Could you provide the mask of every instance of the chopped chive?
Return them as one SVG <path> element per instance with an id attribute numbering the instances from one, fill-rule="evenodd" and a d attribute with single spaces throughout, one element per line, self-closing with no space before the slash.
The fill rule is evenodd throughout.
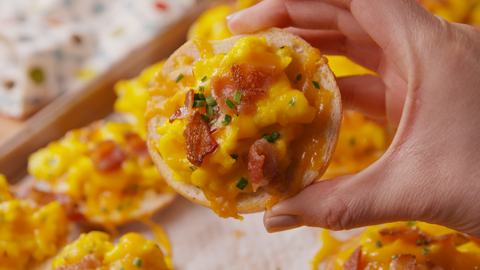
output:
<path id="1" fill-rule="evenodd" d="M 425 238 L 424 243 L 424 245 L 428 245 L 428 242 Z"/>
<path id="2" fill-rule="evenodd" d="M 194 100 L 193 105 L 192 107 L 195 108 L 200 107 L 204 107 L 206 102 L 203 100 Z"/>
<path id="3" fill-rule="evenodd" d="M 422 252 L 424 256 L 426 254 L 431 250 L 427 248 L 426 248 L 422 248 Z"/>
<path id="4" fill-rule="evenodd" d="M 205 82 L 207 78 L 207 76 L 206 75 L 200 79 L 202 80 L 200 81 Z"/>
<path id="5" fill-rule="evenodd" d="M 199 86 L 199 91 L 203 93 L 204 91 L 204 86 Z"/>
<path id="6" fill-rule="evenodd" d="M 217 103 L 213 97 L 212 96 L 208 96 L 207 98 L 206 96 L 206 100 L 207 104 L 211 106 L 212 107 L 216 106 L 217 104 Z"/>
<path id="7" fill-rule="evenodd" d="M 192 165 L 193 166 L 189 166 L 189 168 L 193 171 L 194 171 L 198 168 L 197 167 Z"/>
<path id="8" fill-rule="evenodd" d="M 118 205 L 116 209 L 119 211 L 123 210 L 122 209 L 122 206 L 120 204 L 119 207 Z"/>
<path id="9" fill-rule="evenodd" d="M 211 117 L 215 116 L 214 115 L 214 111 L 212 107 L 211 106 L 207 104 L 206 109 L 206 114 Z"/>
<path id="10" fill-rule="evenodd" d="M 407 226 L 409 227 L 413 227 L 411 226 L 415 225 L 416 222 L 414 221 L 409 221 L 408 223 L 407 221 Z"/>
<path id="11" fill-rule="evenodd" d="M 240 190 L 244 190 L 244 189 L 248 184 L 248 180 L 242 177 L 241 178 L 237 184 L 236 187 L 240 189 Z"/>
<path id="12" fill-rule="evenodd" d="M 222 124 L 225 126 L 227 126 L 231 121 L 232 117 L 230 115 L 226 114 L 224 118 L 224 120 L 222 120 Z"/>
<path id="13" fill-rule="evenodd" d="M 205 101 L 205 97 L 203 93 L 195 93 L 194 96 L 194 100 L 200 100 Z"/>
<path id="14" fill-rule="evenodd" d="M 213 119 L 213 120 L 209 122 L 209 125 L 212 125 L 216 123 L 217 121 L 217 119 Z"/>
<path id="15" fill-rule="evenodd" d="M 226 98 L 225 103 L 232 109 L 236 108 L 236 107 L 233 103 L 229 98 Z"/>
<path id="16" fill-rule="evenodd" d="M 127 201 L 125 204 L 125 207 L 129 207 L 131 205 L 131 201 Z"/>
<path id="17" fill-rule="evenodd" d="M 399 256 L 396 254 L 392 256 L 392 259 L 395 259 Z"/>
<path id="18" fill-rule="evenodd" d="M 416 243 L 418 247 L 419 246 L 423 243 L 422 242 L 421 239 L 417 239 Z"/>
<path id="19" fill-rule="evenodd" d="M 120 267 L 119 270 L 125 270 L 124 267 Z"/>
<path id="20" fill-rule="evenodd" d="M 382 247 L 382 245 L 380 241 L 376 241 L 376 243 L 375 243 L 378 247 Z"/>
<path id="21" fill-rule="evenodd" d="M 198 187 L 197 185 L 196 187 L 200 189 L 199 185 Z"/>
<path id="22" fill-rule="evenodd" d="M 237 102 L 235 103 L 240 104 L 241 100 L 242 93 L 238 91 L 236 91 L 235 94 L 234 98 L 234 102 Z"/>
<path id="23" fill-rule="evenodd" d="M 239 155 L 230 155 L 233 159 L 237 160 L 238 156 Z"/>
<path id="24" fill-rule="evenodd" d="M 320 89 L 320 86 L 318 82 L 314 81 L 312 81 L 313 84 L 316 89 Z"/>
<path id="25" fill-rule="evenodd" d="M 302 76 L 303 75 L 299 74 L 296 76 L 296 80 L 298 81 L 301 80 Z"/>
<path id="26" fill-rule="evenodd" d="M 293 106 L 295 103 L 297 99 L 295 98 L 297 97 L 293 97 L 291 101 L 289 103 L 290 106 Z"/>
<path id="27" fill-rule="evenodd" d="M 139 185 L 137 184 L 133 184 L 132 188 L 135 190 L 137 190 L 139 187 Z"/>
<path id="28" fill-rule="evenodd" d="M 143 262 L 140 258 L 136 257 L 135 258 L 133 262 L 133 264 L 139 268 L 142 266 Z"/>
<path id="29" fill-rule="evenodd" d="M 204 122 L 209 123 L 210 119 L 210 117 L 206 115 L 202 114 L 201 113 L 201 117 L 206 121 Z"/>
<path id="30" fill-rule="evenodd" d="M 355 138 L 351 138 L 350 141 L 350 145 L 352 145 L 352 147 L 355 143 Z"/>
<path id="31" fill-rule="evenodd" d="M 107 211 L 105 207 L 102 207 L 101 210 L 103 213 L 107 213 L 105 212 Z"/>
<path id="32" fill-rule="evenodd" d="M 183 78 L 183 74 L 180 73 L 174 81 L 177 83 Z"/>
<path id="33" fill-rule="evenodd" d="M 261 137 L 265 139 L 269 142 L 272 143 L 277 139 L 279 138 L 280 134 L 281 133 L 276 132 L 272 132 L 272 135 L 266 134 L 265 134 Z"/>

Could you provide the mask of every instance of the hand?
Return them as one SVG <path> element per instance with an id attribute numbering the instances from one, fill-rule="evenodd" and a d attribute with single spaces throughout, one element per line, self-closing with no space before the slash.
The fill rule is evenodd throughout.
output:
<path id="1" fill-rule="evenodd" d="M 471 26 L 446 22 L 442 18 L 432 15 L 413 0 L 326 0 L 322 1 L 300 0 L 267 0 L 229 17 L 229 29 L 236 34 L 247 33 L 274 26 L 286 28 L 299 35 L 326 54 L 344 55 L 359 64 L 376 72 L 379 76 L 355 76 L 338 78 L 344 108 L 353 109 L 375 118 L 386 118 L 391 122 L 398 125 L 398 130 L 390 147 L 381 159 L 360 173 L 318 182 L 306 188 L 296 196 L 277 204 L 265 213 L 264 223 L 269 233 L 305 225 L 340 230 L 395 221 L 418 220 L 442 225 L 476 236 L 480 235 L 480 32 Z"/>

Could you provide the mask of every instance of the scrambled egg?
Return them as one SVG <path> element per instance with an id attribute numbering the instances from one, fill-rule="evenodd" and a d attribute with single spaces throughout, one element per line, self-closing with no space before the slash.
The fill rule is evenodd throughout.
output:
<path id="1" fill-rule="evenodd" d="M 63 250 L 54 260 L 52 264 L 52 268 L 72 265 L 79 266 L 78 270 L 87 264 L 94 265 L 93 269 L 100 270 L 116 269 L 133 270 L 142 269 L 149 270 L 155 270 L 170 269 L 167 265 L 162 251 L 155 241 L 147 240 L 142 236 L 136 233 L 129 233 L 121 237 L 118 244 L 113 244 L 110 240 L 110 236 L 106 233 L 97 231 L 93 231 L 87 234 L 81 234 L 77 240 L 66 246 Z"/>
<path id="2" fill-rule="evenodd" d="M 159 193 L 172 192 L 161 177 L 147 152 L 145 142 L 137 135 L 135 127 L 129 124 L 106 121 L 95 123 L 88 127 L 70 131 L 61 140 L 53 142 L 30 156 L 28 166 L 29 173 L 36 178 L 50 183 L 54 192 L 66 194 L 79 204 L 81 213 L 89 220 L 106 225 L 110 222 L 118 224 L 130 219 L 132 215 L 137 215 L 143 199 L 147 197 L 152 197 Z M 98 166 L 105 166 L 104 171 Z M 114 149 L 103 149 L 109 146 Z M 137 153 L 141 150 L 145 153 Z M 126 139 L 131 138 L 133 142 Z"/>
<path id="3" fill-rule="evenodd" d="M 140 75 L 130 80 L 121 80 L 115 84 L 114 89 L 118 97 L 117 98 L 114 104 L 114 110 L 128 115 L 127 119 L 131 121 L 135 125 L 136 131 L 142 138 L 146 138 L 145 123 L 144 115 L 149 97 L 148 90 L 154 79 L 156 72 L 162 69 L 164 61 L 152 65 L 144 69 Z"/>
<path id="4" fill-rule="evenodd" d="M 273 142 L 278 159 L 279 169 L 283 174 L 293 159 L 298 160 L 298 168 L 315 170 L 322 166 L 322 146 L 326 140 L 321 135 L 317 136 L 319 126 L 324 126 L 330 119 L 331 92 L 324 89 L 316 89 L 313 83 L 314 77 L 306 71 L 315 70 L 313 66 L 321 55 L 317 51 L 311 52 L 312 59 L 308 59 L 303 67 L 290 68 L 292 49 L 286 46 L 278 50 L 269 46 L 265 38 L 255 37 L 247 37 L 239 40 L 229 53 L 213 55 L 210 43 L 199 39 L 195 41 L 199 49 L 203 53 L 202 60 L 195 62 L 192 76 L 185 75 L 176 85 L 173 81 L 157 82 L 163 88 L 154 88 L 150 90 L 161 95 L 168 99 L 162 106 L 153 112 L 147 111 L 147 115 L 160 114 L 168 118 L 183 105 L 186 91 L 192 89 L 208 98 L 211 94 L 210 80 L 213 76 L 229 73 L 231 64 L 240 63 L 275 66 L 275 74 L 265 97 L 257 102 L 257 112 L 249 114 L 232 115 L 231 121 L 212 135 L 219 144 L 219 148 L 213 153 L 205 157 L 201 167 L 196 168 L 187 159 L 185 140 L 183 134 L 187 119 L 176 120 L 158 127 L 157 132 L 163 136 L 158 145 L 158 150 L 171 170 L 176 181 L 184 181 L 200 188 L 211 203 L 211 207 L 219 216 L 240 218 L 236 212 L 235 198 L 241 193 L 252 193 L 252 186 L 250 182 L 243 190 L 236 187 L 240 180 L 249 178 L 242 156 L 247 154 L 250 146 L 263 135 L 277 132 L 281 135 Z M 311 144 L 306 154 L 297 158 L 291 149 L 307 149 L 307 144 Z M 311 104 L 315 104 L 320 108 L 320 103 L 324 104 L 322 110 L 317 111 Z M 306 94 L 292 87 L 304 87 Z M 316 94 L 320 91 L 322 97 L 320 102 Z M 183 59 L 177 59 L 177 61 L 190 61 Z"/>
<path id="5" fill-rule="evenodd" d="M 39 207 L 28 201 L 13 198 L 9 191 L 9 186 L 4 176 L 0 174 L 0 270 L 14 270 L 29 269 L 33 264 L 43 262 L 48 258 L 54 256 L 65 243 L 67 232 L 68 221 L 64 210 L 62 206 L 56 202 L 50 203 L 43 207 Z"/>
<path id="6" fill-rule="evenodd" d="M 362 246 L 361 264 L 363 269 L 369 265 L 375 269 L 390 269 L 390 263 L 395 259 L 402 254 L 410 254 L 415 256 L 417 264 L 421 264 L 428 260 L 439 266 L 443 269 L 478 269 L 480 266 L 480 247 L 478 242 L 453 230 L 441 226 L 418 222 L 397 222 L 384 225 L 368 227 L 363 234 L 359 243 L 335 255 L 334 259 L 335 265 L 334 269 L 339 270 L 343 269 L 343 265 L 358 246 Z M 381 229 L 419 230 L 409 233 L 379 234 Z"/>

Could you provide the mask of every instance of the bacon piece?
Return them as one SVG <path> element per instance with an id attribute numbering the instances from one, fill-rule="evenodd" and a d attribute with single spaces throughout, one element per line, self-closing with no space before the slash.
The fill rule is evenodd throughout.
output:
<path id="1" fill-rule="evenodd" d="M 415 270 L 417 267 L 416 262 L 416 258 L 414 255 L 410 254 L 402 254 L 397 256 L 397 258 L 392 260 L 390 264 L 390 269 L 393 270 Z"/>
<path id="2" fill-rule="evenodd" d="M 67 266 L 63 265 L 52 270 L 95 270 L 103 266 L 102 262 L 98 259 L 92 254 L 91 255 L 87 255 L 85 256 L 80 260 L 72 264 Z"/>
<path id="3" fill-rule="evenodd" d="M 205 156 L 213 152 L 218 148 L 218 144 L 215 140 L 210 134 L 208 125 L 205 121 L 201 116 L 198 110 L 195 110 L 190 116 L 187 123 L 183 134 L 185 138 L 187 147 L 187 157 L 189 161 L 193 164 L 197 166 L 201 165 Z"/>
<path id="4" fill-rule="evenodd" d="M 174 114 L 168 119 L 171 124 L 174 120 L 187 118 L 191 113 L 192 108 L 194 99 L 194 91 L 195 90 L 191 89 L 190 90 L 186 92 L 184 104 L 181 108 L 174 112 Z"/>
<path id="5" fill-rule="evenodd" d="M 102 172 L 106 172 L 115 170 L 120 168 L 122 164 L 127 158 L 127 154 L 122 147 L 118 145 L 114 142 L 110 140 L 102 142 L 96 146 L 96 148 L 88 154 L 92 160 L 96 169 Z"/>
<path id="6" fill-rule="evenodd" d="M 360 246 L 354 250 L 352 254 L 345 262 L 343 266 L 343 270 L 360 270 L 361 264 L 361 252 L 362 246 Z"/>
<path id="7" fill-rule="evenodd" d="M 129 133 L 124 135 L 125 138 L 128 146 L 133 153 L 134 154 L 139 157 L 150 157 L 148 150 L 148 148 L 146 142 L 136 133 Z"/>
<path id="8" fill-rule="evenodd" d="M 237 113 L 237 109 L 233 108 L 233 109 L 229 107 L 226 103 L 226 98 L 229 98 L 233 103 L 235 93 L 237 89 L 235 82 L 230 74 L 224 74 L 224 75 L 212 77 L 210 81 L 211 89 L 211 93 L 222 113 L 233 115 Z M 241 103 L 243 103 L 243 99 Z"/>
<path id="9" fill-rule="evenodd" d="M 277 158 L 274 146 L 265 139 L 262 138 L 256 141 L 250 148 L 248 156 L 248 171 L 249 177 L 252 183 L 254 192 L 260 187 L 268 185 L 269 181 L 273 179 L 277 171 Z"/>

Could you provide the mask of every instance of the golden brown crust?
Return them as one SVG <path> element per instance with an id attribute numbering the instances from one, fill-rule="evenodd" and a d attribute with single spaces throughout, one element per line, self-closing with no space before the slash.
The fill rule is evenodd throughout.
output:
<path id="1" fill-rule="evenodd" d="M 325 135 L 327 142 L 324 153 L 323 160 L 323 165 L 320 169 L 315 171 L 309 170 L 304 175 L 300 187 L 302 189 L 307 186 L 318 180 L 325 171 L 328 166 L 335 147 L 341 122 L 342 113 L 340 92 L 334 75 L 327 64 L 327 60 L 323 55 L 316 64 L 317 70 L 315 77 L 323 88 L 331 91 L 332 95 L 331 125 L 326 130 Z M 166 182 L 180 194 L 194 202 L 210 208 L 210 203 L 205 197 L 202 191 L 198 188 L 191 184 L 183 182 L 178 182 L 173 179 L 171 170 L 167 165 L 157 150 L 157 143 L 161 137 L 156 131 L 156 127 L 162 125 L 167 118 L 160 115 L 155 115 L 147 121 L 147 142 L 151 157 L 162 175 Z M 192 74 L 193 67 L 193 63 L 201 57 L 196 45 L 193 41 L 188 41 L 174 53 L 165 63 L 162 70 L 163 76 L 168 80 L 172 80 L 177 76 L 179 72 L 183 74 Z M 299 37 L 289 32 L 276 28 L 270 28 L 270 29 L 258 32 L 251 35 L 265 37 L 271 46 L 279 48 L 283 46 L 287 46 L 292 47 L 298 59 L 303 59 L 307 52 L 312 50 L 312 46 Z M 238 213 L 241 214 L 264 211 L 266 202 L 270 196 L 264 190 L 260 189 L 257 192 L 248 194 L 242 192 L 237 198 Z M 246 34 L 219 41 L 209 41 L 212 45 L 214 54 L 223 53 L 228 53 L 240 38 L 247 36 Z M 194 60 L 187 65 L 180 67 L 176 66 L 175 59 L 183 56 L 187 56 Z M 160 101 L 162 97 L 156 96 L 152 96 L 149 101 L 149 108 L 152 104 Z M 287 191 L 278 199 L 283 200 L 290 197 Z"/>

